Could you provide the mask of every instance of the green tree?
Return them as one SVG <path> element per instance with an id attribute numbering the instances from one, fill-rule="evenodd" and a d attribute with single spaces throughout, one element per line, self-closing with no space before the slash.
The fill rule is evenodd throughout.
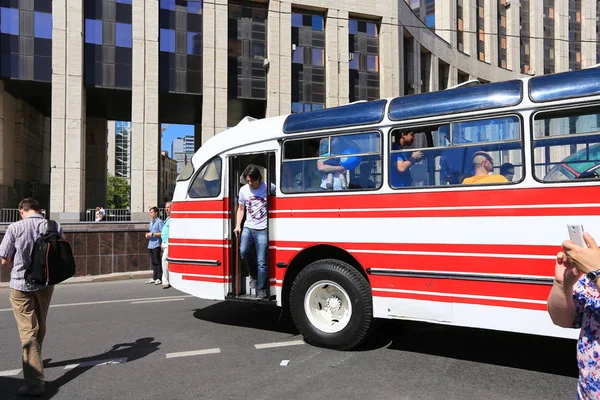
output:
<path id="1" fill-rule="evenodd" d="M 126 208 L 130 206 L 130 186 L 124 178 L 114 176 L 109 174 L 107 180 L 107 208 L 112 209 L 119 209 Z"/>

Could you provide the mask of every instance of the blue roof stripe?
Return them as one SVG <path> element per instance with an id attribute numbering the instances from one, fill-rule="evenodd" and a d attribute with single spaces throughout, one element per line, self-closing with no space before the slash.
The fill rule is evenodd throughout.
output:
<path id="1" fill-rule="evenodd" d="M 529 96 L 532 101 L 537 102 L 545 102 L 567 98 L 588 96 L 600 94 L 600 68 L 592 68 L 583 70 L 541 76 L 530 79 L 529 84 Z"/>
<path id="2" fill-rule="evenodd" d="M 493 108 L 513 106 L 519 103 L 522 97 L 522 82 L 517 80 L 495 83 L 465 88 L 460 88 L 396 98 L 391 101 L 389 109 L 389 120 L 401 120 L 463 112 L 474 111 Z"/>
<path id="3" fill-rule="evenodd" d="M 343 106 L 325 109 L 316 111 L 292 114 L 287 117 L 284 123 L 283 128 L 284 133 L 296 133 L 316 130 L 347 127 L 359 125 L 379 123 L 383 120 L 387 100 L 377 100 L 369 102 L 352 104 Z"/>

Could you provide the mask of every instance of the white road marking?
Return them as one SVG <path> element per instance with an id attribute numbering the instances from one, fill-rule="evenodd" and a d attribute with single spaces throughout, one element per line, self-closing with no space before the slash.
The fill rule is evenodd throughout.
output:
<path id="1" fill-rule="evenodd" d="M 69 370 L 75 368 L 88 367 L 100 365 L 105 365 L 120 364 L 125 363 L 127 362 L 127 358 L 120 358 L 116 359 L 99 360 L 93 361 L 88 361 L 76 364 L 71 364 L 64 367 Z"/>
<path id="2" fill-rule="evenodd" d="M 0 376 L 4 377 L 9 376 L 14 376 L 18 375 L 21 371 L 21 369 L 13 369 L 15 370 L 10 370 L 0 371 Z"/>
<path id="3" fill-rule="evenodd" d="M 183 298 L 175 298 L 171 299 L 157 299 L 153 300 L 135 301 L 130 304 L 140 304 L 153 303 L 162 302 L 177 301 L 181 301 L 186 300 Z"/>
<path id="4" fill-rule="evenodd" d="M 182 298 L 194 297 L 190 295 L 182 295 L 180 296 L 172 296 L 149 298 L 122 299 L 116 300 L 110 300 L 91 302 L 72 303 L 66 304 L 60 304 L 50 305 L 50 308 L 71 307 L 75 306 L 90 305 L 108 304 L 117 303 L 132 302 L 136 301 L 157 300 L 165 299 Z M 12 308 L 7 308 L 5 309 L 0 309 L 0 312 L 12 311 Z"/>
<path id="5" fill-rule="evenodd" d="M 166 358 L 172 358 L 185 357 L 199 355 L 213 354 L 217 354 L 221 352 L 220 348 L 213 348 L 211 349 L 207 349 L 191 351 L 180 352 L 172 353 L 168 353 L 166 354 Z"/>
<path id="6" fill-rule="evenodd" d="M 257 344 L 254 345 L 256 349 L 263 349 L 270 348 L 283 347 L 290 346 L 303 345 L 306 343 L 302 340 L 296 340 L 294 341 L 277 342 L 273 343 Z"/>

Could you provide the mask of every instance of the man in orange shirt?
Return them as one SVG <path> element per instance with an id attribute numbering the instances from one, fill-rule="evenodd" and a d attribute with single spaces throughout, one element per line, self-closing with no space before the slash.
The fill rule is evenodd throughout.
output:
<path id="1" fill-rule="evenodd" d="M 464 179 L 462 184 L 481 184 L 504 183 L 508 183 L 508 180 L 504 176 L 491 174 L 493 171 L 493 159 L 487 152 L 479 151 L 473 154 L 473 163 L 475 170 L 475 175 Z"/>

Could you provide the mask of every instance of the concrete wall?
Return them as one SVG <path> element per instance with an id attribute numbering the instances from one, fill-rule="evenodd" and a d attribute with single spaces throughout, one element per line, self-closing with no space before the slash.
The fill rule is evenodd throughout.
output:
<path id="1" fill-rule="evenodd" d="M 83 223 L 73 224 L 63 223 L 62 226 L 67 239 L 72 246 L 76 263 L 76 276 L 101 275 L 119 272 L 145 271 L 151 269 L 150 259 L 147 247 L 147 239 L 143 236 L 147 231 L 147 224 L 99 223 L 87 224 Z M 8 282 L 10 278 L 10 268 L 0 265 L 0 282 Z M 0 241 L 8 225 L 4 224 L 0 226 Z"/>

